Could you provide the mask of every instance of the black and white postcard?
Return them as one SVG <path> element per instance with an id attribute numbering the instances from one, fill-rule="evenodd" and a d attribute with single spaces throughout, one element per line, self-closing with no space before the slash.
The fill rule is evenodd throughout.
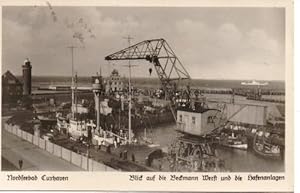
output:
<path id="1" fill-rule="evenodd" d="M 126 1 L 33 1 L 2 1 L 1 6 L 2 13 L 1 60 L 2 87 L 1 104 L 1 165 L 0 182 L 2 190 L 79 190 L 146 191 L 293 191 L 293 91 L 293 14 L 291 1 L 261 1 L 257 2 L 235 1 Z"/>

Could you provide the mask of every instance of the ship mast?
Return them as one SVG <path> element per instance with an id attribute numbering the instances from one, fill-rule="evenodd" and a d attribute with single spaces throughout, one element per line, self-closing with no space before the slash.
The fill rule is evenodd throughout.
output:
<path id="1" fill-rule="evenodd" d="M 77 106 L 78 101 L 77 94 L 77 80 L 78 82 L 77 72 L 75 72 L 75 94 L 74 92 L 75 98 L 74 96 L 75 100 L 75 115 L 77 117 L 75 117 L 77 121 L 78 106 L 77 108 L 78 104 Z"/>
<path id="2" fill-rule="evenodd" d="M 129 98 L 128 118 L 128 129 L 129 145 L 132 141 L 132 137 L 131 120 L 131 96 L 132 98 L 131 93 L 132 95 L 131 90 L 131 64 L 130 60 L 128 60 L 129 76 L 129 96 L 128 100 Z M 128 47 L 130 47 L 131 40 L 134 39 L 128 35 L 127 37 L 124 37 L 124 39 L 127 39 L 128 43 Z"/>
<path id="3" fill-rule="evenodd" d="M 71 108 L 72 112 L 72 119 L 76 118 L 75 117 L 74 111 L 73 111 L 75 99 L 74 88 L 74 49 L 78 47 L 71 45 L 73 46 L 69 46 L 66 48 L 69 48 L 71 52 L 71 69 L 72 77 L 71 81 L 72 81 L 71 86 L 72 96 L 72 100 L 71 98 L 72 102 L 71 102 L 72 104 Z"/>

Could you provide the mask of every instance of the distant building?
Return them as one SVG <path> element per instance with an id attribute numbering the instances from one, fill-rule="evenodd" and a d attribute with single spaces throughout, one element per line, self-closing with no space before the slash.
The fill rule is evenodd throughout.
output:
<path id="1" fill-rule="evenodd" d="M 2 103 L 6 103 L 17 102 L 17 100 L 21 99 L 23 91 L 23 85 L 10 71 L 6 71 L 2 76 Z"/>
<path id="2" fill-rule="evenodd" d="M 107 80 L 105 89 L 106 93 L 113 92 L 118 92 L 123 91 L 124 87 L 124 84 L 122 79 L 120 75 L 119 76 L 119 72 L 115 69 L 114 69 L 111 74 L 109 78 Z"/>

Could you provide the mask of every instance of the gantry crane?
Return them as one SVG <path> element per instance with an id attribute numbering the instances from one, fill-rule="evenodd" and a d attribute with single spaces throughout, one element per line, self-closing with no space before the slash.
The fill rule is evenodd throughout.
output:
<path id="1" fill-rule="evenodd" d="M 170 109 L 176 122 L 176 116 L 174 108 L 175 101 L 174 96 L 176 90 L 181 81 L 187 79 L 192 79 L 176 55 L 167 42 L 167 41 L 161 38 L 162 39 L 157 39 L 145 40 L 129 47 L 114 53 L 105 57 L 105 60 L 146 60 L 153 64 L 157 73 L 159 77 L 162 88 L 165 93 L 167 99 L 171 101 Z"/>
<path id="2" fill-rule="evenodd" d="M 171 101 L 170 108 L 176 122 L 175 108 L 176 100 L 175 94 L 177 90 L 177 86 L 181 85 L 182 80 L 188 80 L 192 79 L 167 42 L 163 39 L 152 39 L 143 41 L 105 57 L 105 60 L 146 60 L 153 64 L 159 78 L 163 90 L 167 98 Z M 190 168 L 198 168 L 197 163 L 211 163 L 215 163 L 219 160 L 215 157 L 215 153 L 211 145 L 211 141 L 210 137 L 204 136 L 192 136 L 187 133 L 181 137 L 177 137 L 174 143 L 171 145 L 171 149 L 169 153 L 170 166 L 173 171 L 180 171 L 183 162 L 185 163 L 185 167 Z M 189 101 L 191 92 L 188 84 L 185 95 L 186 93 Z M 189 149 L 188 153 L 184 152 L 185 149 Z"/>

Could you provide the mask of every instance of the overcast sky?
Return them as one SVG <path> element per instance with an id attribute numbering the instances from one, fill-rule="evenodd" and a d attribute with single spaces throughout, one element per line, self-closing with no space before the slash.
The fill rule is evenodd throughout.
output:
<path id="1" fill-rule="evenodd" d="M 127 76 L 128 72 L 123 62 L 116 61 L 112 64 L 104 60 L 105 56 L 124 48 L 129 44 L 122 37 L 129 35 L 133 37 L 132 43 L 137 43 L 146 39 L 159 38 L 165 38 L 192 77 L 192 78 L 215 79 L 246 79 L 269 80 L 284 80 L 285 60 L 284 56 L 285 20 L 283 8 L 138 8 L 94 7 L 65 7 L 30 6 L 26 7 L 3 7 L 2 71 L 10 70 L 15 74 L 21 74 L 21 66 L 27 57 L 32 61 L 33 75 L 71 75 L 71 57 L 70 50 L 66 47 L 73 44 L 81 48 L 75 50 L 75 68 L 79 76 L 89 76 L 94 75 L 101 65 L 103 75 L 106 76 L 115 68 L 119 70 L 122 76 Z M 137 66 L 133 70 L 133 76 L 150 77 L 148 69 L 151 65 L 144 61 L 134 62 Z M 151 77 L 156 77 L 155 72 Z"/>

